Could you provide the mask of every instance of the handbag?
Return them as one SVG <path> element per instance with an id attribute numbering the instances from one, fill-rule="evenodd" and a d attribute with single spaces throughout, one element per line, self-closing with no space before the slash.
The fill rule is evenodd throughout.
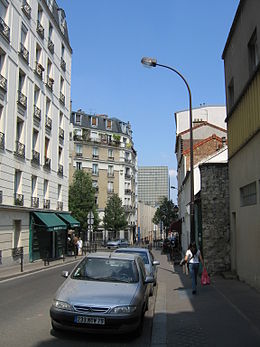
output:
<path id="1" fill-rule="evenodd" d="M 201 279 L 201 284 L 204 285 L 209 285 L 210 283 L 210 278 L 205 267 L 204 267 L 202 272 Z"/>

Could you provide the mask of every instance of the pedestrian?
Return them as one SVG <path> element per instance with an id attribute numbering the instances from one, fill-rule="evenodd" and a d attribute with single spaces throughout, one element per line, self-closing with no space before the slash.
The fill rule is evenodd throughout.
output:
<path id="1" fill-rule="evenodd" d="M 188 268 L 192 281 L 192 294 L 196 294 L 197 288 L 197 278 L 199 267 L 199 262 L 201 261 L 203 268 L 204 266 L 204 262 L 200 251 L 197 247 L 195 242 L 192 242 L 189 247 L 187 251 L 184 259 L 187 264 Z"/>
<path id="2" fill-rule="evenodd" d="M 83 243 L 81 239 L 81 238 L 80 236 L 77 242 L 78 254 L 78 255 L 82 255 L 82 249 Z"/>

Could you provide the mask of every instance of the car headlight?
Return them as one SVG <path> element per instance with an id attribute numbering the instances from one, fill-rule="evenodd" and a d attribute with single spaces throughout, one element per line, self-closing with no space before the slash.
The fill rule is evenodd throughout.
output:
<path id="1" fill-rule="evenodd" d="M 111 313 L 120 314 L 127 314 L 132 313 L 136 311 L 136 306 L 116 306 L 118 307 L 114 307 L 111 311 Z"/>
<path id="2" fill-rule="evenodd" d="M 69 303 L 57 300 L 53 300 L 53 303 L 52 303 L 54 307 L 62 310 L 72 311 L 74 310 L 72 305 L 69 304 Z"/>

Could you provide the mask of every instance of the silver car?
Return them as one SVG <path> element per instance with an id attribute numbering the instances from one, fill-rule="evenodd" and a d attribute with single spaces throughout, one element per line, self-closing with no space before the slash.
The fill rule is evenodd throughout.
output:
<path id="1" fill-rule="evenodd" d="M 157 281 L 157 265 L 160 265 L 160 261 L 154 260 L 154 257 L 152 253 L 149 249 L 145 248 L 132 247 L 130 248 L 123 248 L 117 249 L 113 252 L 117 253 L 132 254 L 137 254 L 142 257 L 146 270 L 147 275 L 152 277 L 153 279 L 153 285 L 150 285 L 150 295 L 153 295 L 153 287 L 156 285 Z"/>
<path id="2" fill-rule="evenodd" d="M 108 249 L 115 249 L 121 247 L 127 247 L 129 246 L 129 242 L 127 240 L 121 239 L 117 239 L 119 240 L 112 240 L 108 241 L 106 245 Z"/>
<path id="3" fill-rule="evenodd" d="M 74 269 L 70 275 L 66 271 L 62 273 L 67 278 L 58 290 L 55 295 L 50 311 L 52 326 L 54 330 L 69 329 L 84 330 L 89 332 L 122 333 L 133 331 L 138 335 L 141 333 L 145 311 L 148 309 L 149 289 L 148 285 L 153 282 L 153 278 L 146 275 L 146 271 L 141 258 L 135 254 L 120 254 L 103 252 L 88 254 Z"/>

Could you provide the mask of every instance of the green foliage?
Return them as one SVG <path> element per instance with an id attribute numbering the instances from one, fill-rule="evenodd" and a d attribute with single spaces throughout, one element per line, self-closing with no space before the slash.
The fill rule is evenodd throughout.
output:
<path id="1" fill-rule="evenodd" d="M 122 207 L 122 202 L 118 195 L 117 194 L 113 194 L 109 200 L 105 209 L 103 221 L 105 229 L 107 230 L 114 231 L 114 237 L 116 237 L 117 232 L 126 228 L 128 224 L 123 206 Z"/>
<path id="2" fill-rule="evenodd" d="M 113 134 L 113 140 L 116 142 L 120 142 L 121 136 L 116 134 Z"/>
<path id="3" fill-rule="evenodd" d="M 88 222 L 87 217 L 89 212 L 92 211 L 94 215 L 94 231 L 98 226 L 99 222 L 98 218 L 98 214 L 95 203 L 95 191 L 92 185 L 92 181 L 90 175 L 82 170 L 76 170 L 73 176 L 73 182 L 69 188 L 69 209 L 74 217 L 80 222 L 82 230 L 87 230 L 88 226 Z"/>
<path id="4" fill-rule="evenodd" d="M 177 220 L 178 217 L 176 211 L 176 207 L 173 202 L 165 197 L 161 202 L 159 206 L 156 211 L 152 221 L 153 221 L 153 223 L 158 225 L 161 221 L 168 232 L 170 226 L 173 221 Z"/>

